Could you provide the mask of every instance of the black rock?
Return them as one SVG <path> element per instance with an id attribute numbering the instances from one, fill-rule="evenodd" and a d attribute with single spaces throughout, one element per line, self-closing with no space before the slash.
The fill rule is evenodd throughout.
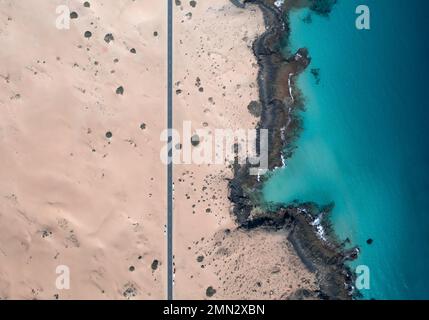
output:
<path id="1" fill-rule="evenodd" d="M 206 290 L 206 296 L 208 297 L 212 297 L 216 292 L 216 290 L 211 286 L 209 286 Z"/>
<path id="2" fill-rule="evenodd" d="M 115 41 L 114 40 L 113 34 L 109 33 L 105 35 L 104 40 L 106 43 L 110 43 L 111 41 Z"/>
<path id="3" fill-rule="evenodd" d="M 234 5 L 239 8 L 245 8 L 245 1 L 247 0 L 230 0 L 230 2 Z"/>
<path id="4" fill-rule="evenodd" d="M 200 138 L 199 136 L 195 134 L 195 136 L 194 134 L 191 138 L 191 142 L 192 146 L 196 147 L 197 146 L 200 144 Z"/>
<path id="5" fill-rule="evenodd" d="M 121 95 L 125 94 L 124 93 L 124 88 L 121 86 L 116 89 L 116 94 Z"/>
<path id="6" fill-rule="evenodd" d="M 260 117 L 262 113 L 262 106 L 260 102 L 258 101 L 251 101 L 248 106 L 248 111 L 255 117 Z"/>
<path id="7" fill-rule="evenodd" d="M 152 263 L 151 266 L 151 267 L 153 271 L 157 270 L 159 263 L 159 261 L 155 259 Z"/>

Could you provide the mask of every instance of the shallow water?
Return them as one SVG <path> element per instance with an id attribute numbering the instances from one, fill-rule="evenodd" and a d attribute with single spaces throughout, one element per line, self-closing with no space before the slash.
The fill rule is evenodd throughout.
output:
<path id="1" fill-rule="evenodd" d="M 370 268 L 370 290 L 361 290 L 365 298 L 394 299 L 429 298 L 429 276 L 426 269 L 429 264 L 429 132 L 429 109 L 427 84 L 429 48 L 427 41 L 429 14 L 429 3 L 425 1 L 364 0 L 358 3 L 351 0 L 340 0 L 328 18 L 311 14 L 311 23 L 305 20 L 309 12 L 306 8 L 294 11 L 290 14 L 291 31 L 290 46 L 293 51 L 301 47 L 307 47 L 312 57 L 312 64 L 299 79 L 298 84 L 305 97 L 304 130 L 296 143 L 298 148 L 284 169 L 279 169 L 265 185 L 264 194 L 268 201 L 287 203 L 295 200 L 321 203 L 336 202 L 332 217 L 336 231 L 341 238 L 349 237 L 353 243 L 361 246 L 362 252 L 359 259 L 353 265 L 365 264 Z M 371 11 L 371 30 L 360 31 L 355 28 L 356 6 L 361 3 L 368 5 Z M 310 69 L 321 69 L 319 84 Z M 372 245 L 365 244 L 368 237 L 374 240 Z"/>

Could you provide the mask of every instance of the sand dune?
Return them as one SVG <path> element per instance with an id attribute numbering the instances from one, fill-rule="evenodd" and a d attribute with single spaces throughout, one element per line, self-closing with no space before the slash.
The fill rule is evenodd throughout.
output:
<path id="1" fill-rule="evenodd" d="M 56 29 L 57 8 L 63 1 L 1 1 L 0 51 L 0 102 L 2 113 L 0 126 L 0 298 L 98 298 L 161 298 L 165 296 L 164 273 L 165 178 L 164 166 L 159 162 L 160 136 L 165 120 L 165 9 L 163 3 L 156 1 L 90 1 L 90 8 L 85 7 L 82 1 L 65 1 L 71 11 L 78 14 L 78 19 L 72 19 L 69 30 Z M 58 290 L 55 285 L 57 265 L 67 265 L 70 269 L 70 290 Z M 161 264 L 154 272 L 151 265 L 156 258 Z M 115 39 L 107 43 L 104 39 L 109 32 Z M 124 90 L 122 95 L 115 93 L 121 85 Z M 93 33 L 89 39 L 84 36 L 86 31 Z M 108 140 L 106 132 L 111 132 L 112 137 Z"/>

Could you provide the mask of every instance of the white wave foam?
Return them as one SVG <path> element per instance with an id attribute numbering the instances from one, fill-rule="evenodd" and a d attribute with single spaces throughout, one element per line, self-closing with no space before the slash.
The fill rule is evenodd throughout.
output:
<path id="1" fill-rule="evenodd" d="M 283 5 L 285 1 L 286 0 L 276 0 L 274 3 L 275 6 L 279 8 L 281 8 Z"/>
<path id="2" fill-rule="evenodd" d="M 326 236 L 326 234 L 321 222 L 322 222 L 322 215 L 320 215 L 310 224 L 313 226 L 315 226 L 317 234 L 323 241 L 327 241 Z"/>

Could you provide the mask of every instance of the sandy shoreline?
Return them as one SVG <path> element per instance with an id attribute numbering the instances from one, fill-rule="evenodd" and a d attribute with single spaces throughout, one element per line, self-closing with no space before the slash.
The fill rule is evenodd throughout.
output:
<path id="1" fill-rule="evenodd" d="M 315 276 L 305 266 L 287 240 L 288 232 L 282 228 L 278 230 L 268 229 L 263 226 L 250 230 L 243 229 L 239 217 L 231 215 L 234 211 L 229 200 L 229 180 L 234 177 L 232 168 L 227 163 L 226 166 L 212 165 L 175 166 L 175 203 L 174 207 L 175 233 L 175 297 L 179 299 L 286 299 L 302 291 L 314 292 L 317 288 Z M 208 3 L 198 3 L 195 9 L 182 2 L 175 12 L 181 22 L 175 24 L 176 32 L 175 67 L 176 96 L 175 105 L 175 123 L 178 129 L 183 122 L 189 120 L 195 125 L 194 129 L 204 126 L 211 130 L 220 128 L 245 129 L 255 128 L 262 119 L 251 115 L 247 107 L 253 101 L 259 101 L 262 82 L 258 83 L 259 66 L 254 54 L 254 43 L 266 30 L 267 16 L 259 6 L 250 4 L 243 6 L 224 0 L 219 0 Z M 215 289 L 216 293 L 207 295 L 209 288 Z"/>

